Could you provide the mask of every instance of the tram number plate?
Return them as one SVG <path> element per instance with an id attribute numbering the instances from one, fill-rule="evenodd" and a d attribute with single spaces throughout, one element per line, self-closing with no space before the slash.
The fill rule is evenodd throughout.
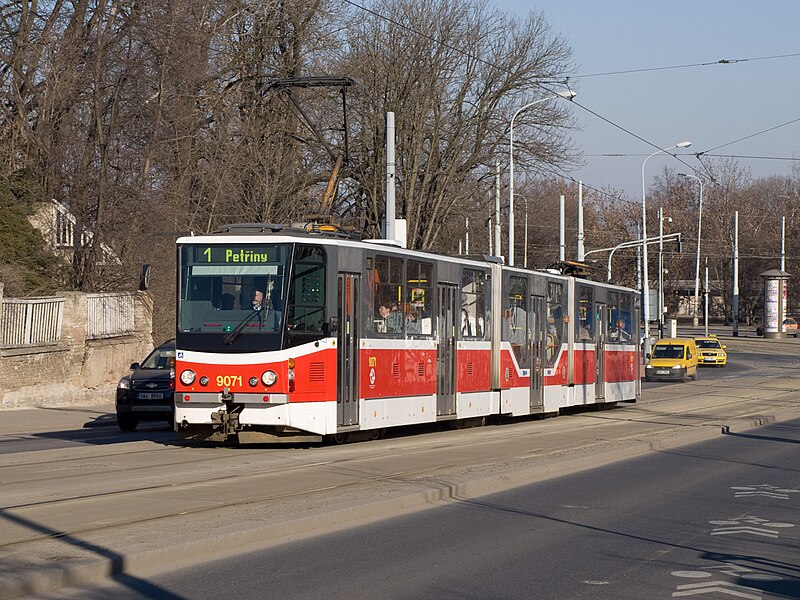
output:
<path id="1" fill-rule="evenodd" d="M 163 399 L 163 393 L 159 392 L 147 392 L 143 393 L 137 393 L 137 399 L 148 400 L 158 400 Z"/>
<path id="2" fill-rule="evenodd" d="M 668 370 L 657 370 L 656 373 L 658 375 L 667 375 L 671 372 Z"/>

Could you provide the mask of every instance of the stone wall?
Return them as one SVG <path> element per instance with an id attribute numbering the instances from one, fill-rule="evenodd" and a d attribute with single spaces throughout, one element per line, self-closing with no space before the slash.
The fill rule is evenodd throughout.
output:
<path id="1" fill-rule="evenodd" d="M 55 345 L 0 349 L 0 409 L 36 407 L 58 407 L 62 406 L 113 403 L 118 379 L 128 373 L 130 364 L 141 361 L 153 348 L 152 329 L 152 297 L 146 292 L 135 292 L 134 334 L 104 339 L 87 339 L 87 294 L 76 292 L 67 292 L 59 295 L 65 298 L 60 344 Z"/>

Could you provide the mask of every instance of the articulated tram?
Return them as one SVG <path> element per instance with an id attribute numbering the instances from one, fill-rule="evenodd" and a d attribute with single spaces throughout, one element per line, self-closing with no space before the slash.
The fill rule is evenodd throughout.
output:
<path id="1" fill-rule="evenodd" d="M 566 407 L 637 400 L 639 393 L 638 297 L 634 290 L 563 275 L 507 266 L 494 257 L 445 256 L 400 248 L 383 240 L 361 241 L 332 230 L 260 224 L 231 225 L 211 234 L 178 239 L 178 297 L 176 349 L 175 429 L 187 438 L 248 443 L 343 441 L 350 437 L 379 437 L 387 428 L 451 420 L 454 425 L 481 424 L 488 416 L 518 416 L 555 413 Z"/>

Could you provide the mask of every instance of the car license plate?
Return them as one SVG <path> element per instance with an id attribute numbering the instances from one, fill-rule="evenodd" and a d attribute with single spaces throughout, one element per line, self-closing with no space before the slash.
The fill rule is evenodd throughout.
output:
<path id="1" fill-rule="evenodd" d="M 163 393 L 159 392 L 146 392 L 142 393 L 137 393 L 137 399 L 150 400 L 158 400 L 163 399 Z"/>
<path id="2" fill-rule="evenodd" d="M 133 406 L 131 410 L 135 412 L 168 412 L 171 408 L 168 406 L 154 405 L 152 406 Z"/>
<path id="3" fill-rule="evenodd" d="M 716 359 L 714 358 L 706 358 L 705 357 L 704 362 L 715 362 Z"/>
<path id="4" fill-rule="evenodd" d="M 667 370 L 657 370 L 656 373 L 658 375 L 667 375 L 671 372 Z"/>

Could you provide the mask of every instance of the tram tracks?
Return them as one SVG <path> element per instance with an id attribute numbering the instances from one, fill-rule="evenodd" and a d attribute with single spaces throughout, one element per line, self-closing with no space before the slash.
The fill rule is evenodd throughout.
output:
<path id="1" fill-rule="evenodd" d="M 731 395 L 710 398 L 698 406 L 688 406 L 685 398 L 677 407 L 675 394 L 601 412 L 587 411 L 555 419 L 537 420 L 459 431 L 444 431 L 337 447 L 256 449 L 226 448 L 186 448 L 187 457 L 174 455 L 178 448 L 141 449 L 70 457 L 71 470 L 13 481 L 7 479 L 9 465 L 4 465 L 0 495 L 0 518 L 10 523 L 48 523 L 47 527 L 29 527 L 25 536 L 17 525 L 15 534 L 0 535 L 0 556 L 15 556 L 38 543 L 114 534 L 138 528 L 162 529 L 164 524 L 176 519 L 199 518 L 244 508 L 264 506 L 264 510 L 290 502 L 312 505 L 321 503 L 313 499 L 329 494 L 343 494 L 378 486 L 406 485 L 431 486 L 433 481 L 444 482 L 449 472 L 482 468 L 494 461 L 504 466 L 566 454 L 581 446 L 588 453 L 607 443 L 617 444 L 649 434 L 626 427 L 650 423 L 666 432 L 713 421 L 715 416 L 704 413 L 748 415 L 762 411 L 763 403 L 798 390 L 782 385 L 762 390 L 748 382 L 750 401 L 747 408 Z M 166 458 L 154 464 L 115 464 L 96 470 L 103 458 L 121 462 L 132 456 L 137 459 Z M 38 484 L 42 489 L 63 491 L 63 497 L 13 502 L 13 498 L 36 497 Z M 35 472 L 40 465 L 59 465 L 49 453 L 44 461 L 29 460 L 13 466 Z M 702 396 L 700 383 L 681 386 L 680 393 Z M 135 514 L 116 513 L 112 507 L 138 505 L 143 509 Z M 576 436 L 593 430 L 591 443 Z M 77 473 L 91 464 L 91 473 Z M 58 518 L 58 515 L 77 515 L 81 518 Z M 475 462 L 483 454 L 485 464 Z M 607 425 L 624 426 L 610 430 Z"/>
<path id="2" fill-rule="evenodd" d="M 92 477 L 112 472 L 123 472 L 129 475 L 150 474 L 155 471 L 202 463 L 204 476 L 177 482 L 173 481 L 162 485 L 148 485 L 87 495 L 78 495 L 37 502 L 5 505 L 4 509 L 9 509 L 76 500 L 104 495 L 135 493 L 159 489 L 201 485 L 209 480 L 208 473 L 214 471 L 213 465 L 221 465 L 226 469 L 231 469 L 230 463 L 244 471 L 255 468 L 269 469 L 271 473 L 281 474 L 324 464 L 333 465 L 349 459 L 315 461 L 276 467 L 271 461 L 277 453 L 282 460 L 297 460 L 298 453 L 317 452 L 331 453 L 346 448 L 298 448 L 261 448 L 251 451 L 234 448 L 211 448 L 214 455 L 224 451 L 223 455 L 209 456 L 205 448 L 186 449 L 192 453 L 179 460 L 159 461 L 155 464 L 123 465 L 119 464 L 97 465 L 105 459 L 129 458 L 133 456 L 157 457 L 164 454 L 172 455 L 181 448 L 126 451 L 59 460 L 34 461 L 13 465 L 0 465 L 0 480 L 6 494 L 15 487 L 30 484 L 51 482 L 53 488 L 59 489 L 57 482 L 66 479 L 74 481 L 91 466 Z M 675 414 L 671 411 L 652 410 L 648 407 L 657 406 L 664 402 L 674 402 L 675 398 L 671 396 L 639 403 L 629 416 L 624 416 L 627 406 L 616 406 L 613 411 L 579 413 L 571 416 L 583 422 L 573 428 L 566 420 L 555 424 L 555 429 L 566 432 L 587 426 L 584 420 L 610 422 L 629 422 L 669 424 L 668 420 L 652 418 L 656 416 L 669 417 Z M 431 446 L 429 436 L 415 451 L 413 438 L 403 438 L 404 452 L 434 451 L 438 448 L 473 447 L 477 444 L 489 444 L 494 442 L 494 435 L 489 434 L 481 441 L 483 431 L 494 431 L 493 426 L 472 430 L 473 434 L 463 442 L 454 442 L 455 432 L 435 432 L 431 435 L 447 435 L 439 446 Z M 42 466 L 50 464 L 62 465 L 67 462 L 75 463 L 73 469 L 39 476 L 10 480 L 4 470 L 22 468 L 31 473 L 39 473 Z M 705 411 L 738 406 L 739 401 L 725 397 L 722 401 L 682 410 L 683 417 L 697 413 L 701 419 Z M 531 421 L 500 426 L 506 439 L 510 441 L 519 437 L 531 437 L 542 433 L 528 430 L 520 433 L 513 432 L 514 425 L 523 426 Z M 238 478 L 259 477 L 260 473 L 251 474 L 235 473 L 214 478 L 218 481 L 232 481 Z M 392 454 L 393 450 L 369 455 L 372 460 L 380 460 Z"/>
<path id="3" fill-rule="evenodd" d="M 383 474 L 369 474 L 362 470 L 350 469 L 353 480 L 343 483 L 316 486 L 290 492 L 255 495 L 242 499 L 224 502 L 214 502 L 206 506 L 187 509 L 174 510 L 141 518 L 117 520 L 111 523 L 67 529 L 40 535 L 32 535 L 27 538 L 0 542 L 0 552 L 23 551 L 25 547 L 45 540 L 52 541 L 68 538 L 81 538 L 91 534 L 106 532 L 133 526 L 142 526 L 181 517 L 195 516 L 254 505 L 267 504 L 332 492 L 339 492 L 382 483 L 409 483 L 410 479 L 458 468 L 471 461 L 466 459 L 421 468 L 398 470 Z M 33 506 L 46 505 L 53 509 L 57 503 L 59 509 L 74 512 L 66 504 L 83 500 L 106 499 L 114 495 L 125 494 L 136 494 L 161 490 L 174 490 L 176 486 L 171 484 L 145 489 L 128 489 L 80 498 L 69 498 L 20 506 L 11 506 L 0 509 L 0 519 L 6 518 L 15 511 Z M 255 474 L 249 477 L 231 476 L 214 482 L 219 483 L 235 479 L 239 482 L 261 478 L 267 478 L 286 473 L 292 469 L 285 469 L 280 472 L 265 474 Z M 321 463 L 316 466 L 328 466 L 340 460 L 325 464 Z M 200 485 L 200 481 L 181 485 Z M 296 470 L 314 465 L 296 466 Z M 337 477 L 344 475 L 341 470 Z"/>
<path id="4" fill-rule="evenodd" d="M 524 437 L 535 441 L 539 435 L 560 436 L 569 431 L 586 430 L 586 422 L 569 428 L 565 422 L 552 420 L 556 427 L 548 427 L 548 433 L 524 423 L 494 428 L 473 429 L 468 432 L 438 432 L 424 439 L 404 438 L 369 444 L 381 446 L 380 450 L 363 454 L 364 445 L 320 449 L 328 453 L 335 452 L 336 456 L 326 460 L 315 460 L 282 466 L 252 460 L 263 455 L 258 451 L 248 452 L 244 457 L 252 461 L 241 469 L 252 471 L 209 477 L 212 467 L 206 463 L 201 476 L 178 482 L 173 479 L 159 484 L 129 486 L 119 489 L 102 489 L 92 493 L 83 493 L 31 502 L 10 502 L 9 487 L 5 486 L 0 494 L 0 516 L 19 516 L 35 522 L 40 515 L 102 513 L 101 508 L 115 505 L 126 506 L 132 497 L 150 505 L 151 513 L 137 518 L 113 518 L 111 523 L 97 524 L 88 518 L 83 526 L 50 528 L 58 533 L 43 533 L 30 529 L 26 535 L 0 541 L 0 548 L 5 552 L 41 541 L 88 535 L 136 525 L 146 525 L 175 518 L 259 504 L 268 504 L 305 496 L 309 498 L 318 494 L 394 482 L 409 483 L 409 478 L 418 478 L 472 465 L 477 447 L 498 445 L 497 431 L 505 431 L 502 447 L 517 448 L 512 452 L 497 452 L 487 457 L 512 461 L 532 451 L 532 444 L 519 444 Z M 340 482 L 266 494 L 252 494 L 253 490 L 271 487 L 276 480 L 286 480 L 287 476 L 295 482 L 321 477 Z M 419 457 L 427 453 L 436 464 L 416 469 L 396 468 L 382 473 L 378 464 L 395 461 L 425 463 Z M 38 482 L 48 489 L 63 487 L 54 482 L 64 477 L 56 476 L 18 484 L 17 495 L 29 496 Z M 187 492 L 204 499 L 201 506 L 189 506 L 167 502 Z M 220 501 L 220 495 L 230 486 L 251 491 L 232 501 Z M 243 456 L 233 449 L 214 460 L 219 464 L 230 463 Z M 72 488 L 84 489 L 96 485 L 97 473 L 93 473 L 86 482 L 72 482 Z M 433 457 L 443 450 L 461 458 L 442 463 Z M 163 463 L 149 468 L 159 470 L 182 467 L 188 461 L 177 461 L 170 464 Z M 568 452 L 571 445 L 562 443 L 554 453 Z M 200 457 L 199 463 L 207 462 L 208 457 Z M 118 472 L 130 473 L 130 469 L 124 468 Z M 283 457 L 297 461 L 297 456 Z M 148 467 L 138 467 L 144 473 Z M 175 506 L 180 509 L 163 510 Z M 437 438 L 446 435 L 447 440 Z"/>

